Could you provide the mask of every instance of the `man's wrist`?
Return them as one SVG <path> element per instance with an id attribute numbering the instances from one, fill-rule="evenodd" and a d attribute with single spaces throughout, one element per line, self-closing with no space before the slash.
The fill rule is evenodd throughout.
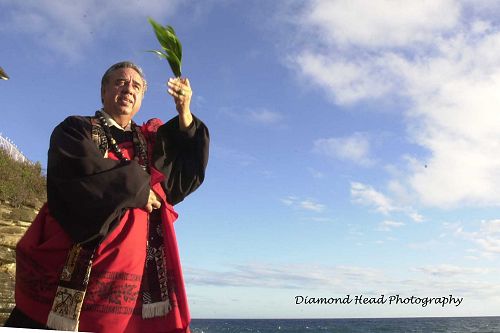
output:
<path id="1" fill-rule="evenodd" d="M 186 111 L 188 112 L 180 113 L 179 116 L 179 127 L 181 131 L 187 132 L 193 123 L 193 117 L 190 111 Z"/>

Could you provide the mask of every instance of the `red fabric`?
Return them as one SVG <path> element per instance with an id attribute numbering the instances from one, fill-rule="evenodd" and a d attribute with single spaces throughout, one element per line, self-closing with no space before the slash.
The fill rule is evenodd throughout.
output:
<path id="1" fill-rule="evenodd" d="M 142 298 L 140 286 L 144 269 L 148 216 L 147 212 L 140 208 L 129 209 L 122 218 L 119 224 L 106 238 L 98 248 L 94 257 L 90 279 L 80 318 L 79 331 L 111 333 L 126 332 L 189 332 L 190 317 L 179 257 L 177 243 L 173 224 L 178 215 L 168 203 L 164 192 L 159 182 L 164 178 L 162 174 L 153 169 L 151 174 L 152 188 L 162 199 L 161 211 L 163 232 L 167 258 L 167 269 L 170 274 L 169 281 L 174 287 L 169 295 L 172 308 L 166 316 L 149 319 L 142 319 Z M 30 317 L 41 323 L 46 323 L 48 314 L 51 308 L 61 270 L 72 242 L 48 211 L 47 205 L 44 205 L 32 225 L 17 245 L 16 306 Z M 120 145 L 125 156 L 132 157 L 133 151 L 132 144 Z M 117 158 L 111 152 L 109 158 Z"/>
<path id="2" fill-rule="evenodd" d="M 157 118 L 153 118 L 148 121 L 141 126 L 140 129 L 146 139 L 146 140 L 148 144 L 147 150 L 148 154 L 148 158 L 151 160 L 153 149 L 156 139 L 156 134 L 158 130 L 159 127 L 163 124 L 161 120 Z"/>

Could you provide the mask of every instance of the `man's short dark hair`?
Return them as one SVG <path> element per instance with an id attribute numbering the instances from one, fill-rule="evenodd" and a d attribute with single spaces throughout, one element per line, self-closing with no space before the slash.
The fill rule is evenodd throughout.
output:
<path id="1" fill-rule="evenodd" d="M 115 64 L 108 68 L 104 74 L 101 80 L 101 100 L 103 103 L 103 99 L 102 94 L 104 86 L 108 83 L 109 77 L 113 71 L 123 68 L 131 68 L 135 70 L 140 76 L 143 82 L 143 93 L 145 93 L 147 89 L 147 82 L 145 78 L 144 74 L 141 68 L 132 62 L 128 61 L 123 61 Z"/>

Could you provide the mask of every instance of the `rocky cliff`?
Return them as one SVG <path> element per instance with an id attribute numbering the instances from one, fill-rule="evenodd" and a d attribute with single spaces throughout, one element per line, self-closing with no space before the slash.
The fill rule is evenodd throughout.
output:
<path id="1" fill-rule="evenodd" d="M 5 322 L 14 306 L 15 265 L 15 246 L 30 225 L 37 212 L 35 208 L 23 206 L 19 208 L 14 208 L 7 203 L 0 202 L 0 327 Z"/>

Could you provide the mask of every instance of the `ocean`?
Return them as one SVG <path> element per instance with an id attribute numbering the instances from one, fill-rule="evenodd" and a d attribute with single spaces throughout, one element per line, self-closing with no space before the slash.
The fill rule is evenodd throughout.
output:
<path id="1" fill-rule="evenodd" d="M 332 333 L 404 333 L 408 332 L 423 333 L 432 333 L 436 332 L 449 333 L 500 333 L 500 317 L 454 317 L 452 318 L 395 318 L 373 319 L 258 319 L 193 319 L 191 325 L 191 333 L 285 333 L 313 333 L 317 332 Z"/>

